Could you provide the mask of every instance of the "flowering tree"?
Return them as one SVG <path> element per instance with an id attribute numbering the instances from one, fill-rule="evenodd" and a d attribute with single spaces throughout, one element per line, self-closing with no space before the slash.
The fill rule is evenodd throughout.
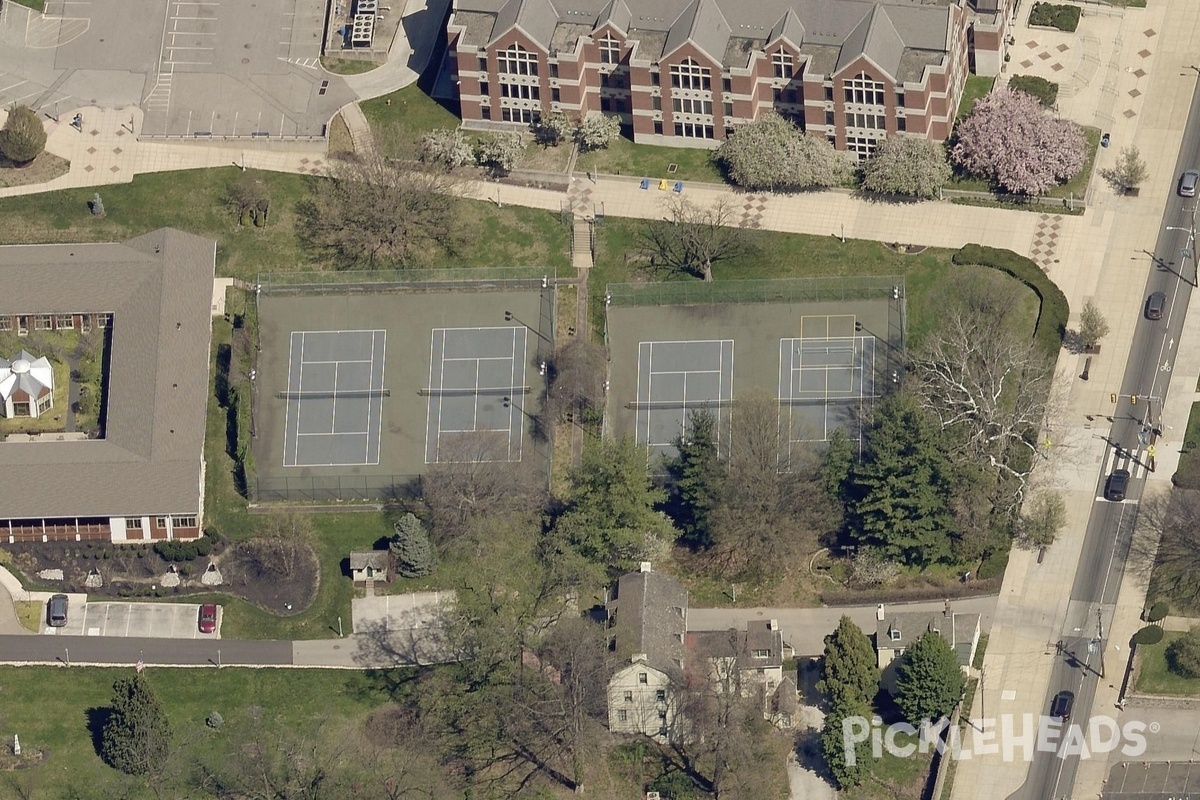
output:
<path id="1" fill-rule="evenodd" d="M 482 166 L 486 166 L 499 175 L 509 174 L 524 153 L 525 141 L 523 135 L 517 132 L 500 132 L 482 138 L 476 146 L 475 153 L 478 163 Z"/>
<path id="2" fill-rule="evenodd" d="M 425 163 L 437 165 L 447 170 L 451 170 L 469 163 L 473 160 L 473 152 L 461 129 L 436 129 L 424 135 L 420 142 L 420 160 Z"/>
<path id="3" fill-rule="evenodd" d="M 537 139 L 540 143 L 550 146 L 556 146 L 562 142 L 571 140 L 574 136 L 575 126 L 564 112 L 556 111 L 541 117 L 534 125 L 534 132 Z"/>
<path id="4" fill-rule="evenodd" d="M 939 190 L 950 178 L 952 173 L 943 146 L 937 142 L 913 136 L 901 135 L 881 141 L 871 158 L 864 162 L 862 186 L 869 191 L 887 194 L 897 194 L 928 198 L 936 196 Z"/>
<path id="5" fill-rule="evenodd" d="M 731 180 L 738 185 L 752 189 L 782 189 L 831 186 L 841 181 L 850 170 L 850 156 L 835 150 L 824 137 L 807 136 L 791 122 L 774 112 L 770 112 L 751 122 L 740 126 L 717 150 L 717 160 L 723 164 Z"/>
<path id="6" fill-rule="evenodd" d="M 1055 185 L 1071 178 L 1083 167 L 1086 151 L 1086 140 L 1081 130 L 1074 122 L 1050 118 L 1037 99 L 1023 92 L 1000 88 L 976 102 L 971 115 L 958 126 L 957 141 L 951 152 L 952 161 L 971 174 L 990 178 L 1001 187 L 1011 192 L 1032 195 L 1042 194 Z"/>
<path id="7" fill-rule="evenodd" d="M 611 141 L 620 135 L 621 122 L 619 116 L 602 114 L 588 117 L 582 121 L 575 130 L 574 135 L 581 151 L 588 151 L 606 148 Z"/>

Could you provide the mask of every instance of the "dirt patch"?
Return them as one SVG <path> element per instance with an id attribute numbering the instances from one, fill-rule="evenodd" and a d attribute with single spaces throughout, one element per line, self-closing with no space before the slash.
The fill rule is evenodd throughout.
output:
<path id="1" fill-rule="evenodd" d="M 53 154 L 44 152 L 30 165 L 18 168 L 11 162 L 0 156 L 0 188 L 39 184 L 45 183 L 68 173 L 70 168 L 70 161 Z"/>
<path id="2" fill-rule="evenodd" d="M 190 561 L 172 562 L 162 557 L 151 544 L 115 545 L 107 542 L 51 543 L 16 543 L 7 548 L 13 555 L 13 564 L 27 579 L 26 588 L 85 593 L 93 600 L 128 600 L 179 597 L 216 592 L 236 596 L 270 612 L 284 616 L 301 613 L 310 607 L 319 590 L 320 572 L 316 554 L 307 542 L 296 541 L 283 548 L 270 544 L 276 540 L 256 539 L 231 545 L 218 540 L 210 554 Z M 224 581 L 220 586 L 207 586 L 200 580 L 211 564 L 215 564 Z M 62 582 L 39 582 L 35 577 L 39 571 L 60 568 L 65 576 Z M 179 578 L 179 586 L 165 588 L 161 583 L 173 566 Z M 89 574 L 99 575 L 103 582 L 102 588 L 89 588 L 86 584 Z"/>

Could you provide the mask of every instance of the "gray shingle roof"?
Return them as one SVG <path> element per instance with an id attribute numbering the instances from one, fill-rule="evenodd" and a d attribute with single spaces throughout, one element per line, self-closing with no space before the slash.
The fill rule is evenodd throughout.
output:
<path id="1" fill-rule="evenodd" d="M 981 621 L 981 615 L 977 613 L 906 612 L 887 615 L 884 620 L 877 620 L 876 648 L 907 649 L 925 632 L 936 629 L 955 651 L 961 666 L 968 666 L 971 657 L 970 650 L 975 632 Z"/>
<path id="2" fill-rule="evenodd" d="M 605 24 L 610 23 L 620 30 L 626 32 L 632 19 L 632 14 L 625 0 L 613 0 L 603 9 L 597 19 L 595 27 L 598 28 Z"/>
<path id="3" fill-rule="evenodd" d="M 781 666 L 783 662 L 783 644 L 782 633 L 777 629 L 773 630 L 767 620 L 752 620 L 747 622 L 746 630 L 731 628 L 725 631 L 715 631 L 695 632 L 689 635 L 698 655 L 707 658 L 736 658 L 740 669 L 772 668 Z M 767 652 L 765 656 L 755 657 L 755 652 Z"/>
<path id="4" fill-rule="evenodd" d="M 625 658 L 640 653 L 647 655 L 648 663 L 663 671 L 677 670 L 683 659 L 686 628 L 687 590 L 673 577 L 664 573 L 648 571 L 628 573 L 618 578 L 616 599 L 609 605 L 610 613 L 617 615 L 614 629 L 618 654 Z"/>
<path id="5" fill-rule="evenodd" d="M 351 551 L 349 559 L 351 570 L 363 570 L 369 566 L 373 569 L 381 571 L 386 571 L 388 564 L 388 552 L 384 550 L 374 550 L 370 551 Z"/>
<path id="6" fill-rule="evenodd" d="M 560 15 L 551 0 L 508 0 L 498 12 L 491 42 L 515 28 L 519 28 L 535 41 L 547 47 L 551 41 L 555 28 L 559 21 Z"/>
<path id="7" fill-rule="evenodd" d="M 860 56 L 865 56 L 890 75 L 895 76 L 898 72 L 905 45 L 884 7 L 876 4 L 868 12 L 847 38 L 843 44 L 836 69 L 840 71 L 849 66 L 852 61 Z"/>
<path id="8" fill-rule="evenodd" d="M 789 7 L 770 32 L 767 38 L 768 43 L 782 38 L 798 48 L 804 42 L 805 28 L 793 8 Z"/>
<path id="9" fill-rule="evenodd" d="M 14 246 L 0 247 L 0 314 L 112 313 L 111 350 L 107 386 L 105 439 L 67 442 L 0 444 L 0 514 L 4 519 L 200 513 L 204 436 L 209 383 L 212 292 L 216 242 L 172 229 L 161 229 L 123 243 Z"/>
<path id="10" fill-rule="evenodd" d="M 732 28 L 717 5 L 716 0 L 693 0 L 670 25 L 664 49 L 664 54 L 669 54 L 690 41 L 698 47 L 715 61 L 720 61 L 724 55 L 727 42 L 732 32 Z"/>

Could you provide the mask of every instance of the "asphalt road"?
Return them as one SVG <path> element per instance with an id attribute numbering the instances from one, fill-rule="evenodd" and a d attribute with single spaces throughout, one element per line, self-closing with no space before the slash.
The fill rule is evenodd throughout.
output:
<path id="1" fill-rule="evenodd" d="M 1129 286 L 1130 298 L 1142 304 L 1143 312 L 1135 333 L 1113 418 L 1108 448 L 1097 482 L 1095 501 L 1070 598 L 1067 617 L 1060 632 L 1063 649 L 1053 673 L 1044 705 L 1047 714 L 1053 696 L 1064 689 L 1076 693 L 1072 722 L 1086 721 L 1093 713 L 1112 714 L 1116 709 L 1092 709 L 1099 675 L 1110 684 L 1122 679 L 1123 664 L 1103 665 L 1103 651 L 1111 646 L 1106 638 L 1124 571 L 1148 462 L 1146 429 L 1161 426 L 1161 412 L 1196 273 L 1188 232 L 1198 198 L 1180 198 L 1175 183 L 1166 208 L 1154 255 L 1146 254 L 1149 271 L 1144 293 L 1135 285 Z M 1010 797 L 1022 800 L 1051 800 L 1070 796 L 1079 762 L 1078 755 L 1062 759 L 1051 753 L 1036 753 L 1024 785 Z M 1200 165 L 1200 82 L 1195 91 L 1174 175 Z M 1134 475 L 1125 503 L 1111 503 L 1101 499 L 1108 474 L 1121 466 Z M 1167 309 L 1160 321 L 1146 320 L 1143 310 L 1147 296 L 1156 290 L 1167 293 Z M 1165 230 L 1170 225 L 1184 230 Z"/>
<path id="2" fill-rule="evenodd" d="M 129 638 L 74 636 L 7 636 L 0 636 L 0 663 L 15 664 L 40 663 L 70 665 L 135 665 L 140 659 L 147 665 L 200 666 L 291 666 L 293 662 L 293 643 L 288 641 L 202 640 L 165 640 L 161 638 Z"/>

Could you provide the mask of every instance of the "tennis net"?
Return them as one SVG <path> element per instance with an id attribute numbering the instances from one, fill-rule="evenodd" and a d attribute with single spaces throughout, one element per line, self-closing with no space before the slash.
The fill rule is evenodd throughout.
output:
<path id="1" fill-rule="evenodd" d="M 722 400 L 686 401 L 680 400 L 658 401 L 634 401 L 627 403 L 625 407 L 632 410 L 663 409 L 697 410 L 702 409 L 716 409 L 730 407 L 735 403 L 732 399 Z"/>
<path id="2" fill-rule="evenodd" d="M 390 389 L 381 389 L 377 390 L 318 391 L 298 391 L 294 392 L 284 391 L 277 392 L 275 396 L 279 399 L 339 399 L 385 397 L 390 396 Z"/>
<path id="3" fill-rule="evenodd" d="M 418 389 L 418 394 L 424 396 L 503 396 L 507 397 L 530 394 L 533 389 L 529 386 L 513 386 L 511 387 L 481 387 L 459 388 L 437 388 L 425 387 Z"/>

